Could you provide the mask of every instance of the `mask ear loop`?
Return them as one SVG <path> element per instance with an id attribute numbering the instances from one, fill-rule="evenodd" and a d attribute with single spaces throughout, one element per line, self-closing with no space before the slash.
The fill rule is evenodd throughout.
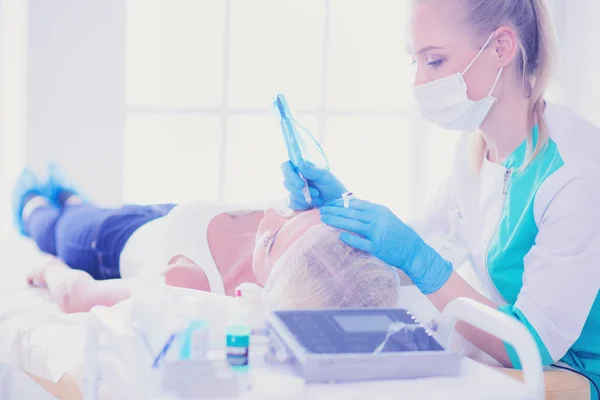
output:
<path id="1" fill-rule="evenodd" d="M 490 97 L 494 91 L 500 78 L 503 71 L 503 67 L 501 67 L 493 85 L 491 90 L 490 91 L 488 95 L 488 97 Z"/>
<path id="2" fill-rule="evenodd" d="M 465 69 L 462 73 L 463 76 L 472 66 L 487 47 L 488 45 L 491 41 L 495 34 L 495 32 L 493 32 L 480 50 L 476 56 L 471 62 Z"/>

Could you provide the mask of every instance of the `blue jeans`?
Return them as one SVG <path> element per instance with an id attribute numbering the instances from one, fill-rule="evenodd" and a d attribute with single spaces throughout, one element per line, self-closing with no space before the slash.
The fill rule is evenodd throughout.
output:
<path id="1" fill-rule="evenodd" d="M 132 205 L 127 205 L 117 209 L 101 208 L 85 204 L 80 205 L 67 205 L 60 209 L 50 205 L 41 206 L 33 211 L 26 223 L 26 230 L 29 236 L 34 240 L 41 251 L 54 255 L 61 259 L 72 268 L 88 272 L 96 280 L 120 278 L 120 270 L 119 261 L 121 253 L 129 237 L 141 226 L 153 220 L 168 214 L 175 205 L 169 204 L 144 206 Z"/>

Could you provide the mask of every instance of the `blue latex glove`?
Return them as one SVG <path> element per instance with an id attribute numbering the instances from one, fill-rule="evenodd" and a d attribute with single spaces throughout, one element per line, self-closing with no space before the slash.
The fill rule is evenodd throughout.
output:
<path id="1" fill-rule="evenodd" d="M 451 263 L 441 257 L 436 251 L 426 244 L 414 230 L 404 223 L 387 208 L 383 206 L 356 199 L 352 199 L 348 208 L 344 208 L 343 200 L 337 200 L 326 205 L 320 209 L 322 222 L 333 227 L 347 231 L 340 234 L 340 239 L 348 245 L 371 254 L 389 264 L 404 271 L 418 288 L 425 294 L 430 294 L 441 288 L 451 276 L 453 269 Z"/>
<path id="2" fill-rule="evenodd" d="M 286 161 L 280 166 L 284 175 L 284 185 L 290 194 L 290 208 L 297 211 L 304 211 L 313 208 L 317 208 L 328 202 L 341 198 L 341 195 L 347 191 L 345 187 L 329 170 L 319 169 L 312 164 L 307 162 L 300 166 L 297 173 L 290 161 Z M 306 201 L 302 192 L 304 185 L 304 181 L 300 178 L 299 173 L 308 181 L 309 189 L 313 202 L 309 205 Z"/>

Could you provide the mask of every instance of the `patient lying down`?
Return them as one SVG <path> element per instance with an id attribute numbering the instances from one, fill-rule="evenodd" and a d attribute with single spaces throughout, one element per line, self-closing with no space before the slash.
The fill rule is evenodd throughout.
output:
<path id="1" fill-rule="evenodd" d="M 396 270 L 374 257 L 345 245 L 338 239 L 339 231 L 320 223 L 319 211 L 283 214 L 274 209 L 238 212 L 214 204 L 196 203 L 177 205 L 137 206 L 130 205 L 117 209 L 103 209 L 84 203 L 74 191 L 63 189 L 58 199 L 43 196 L 44 190 L 34 191 L 21 205 L 22 232 L 33 239 L 41 250 L 54 256 L 51 261 L 33 271 L 28 278 L 30 284 L 48 288 L 51 296 L 64 312 L 86 312 L 96 305 L 110 306 L 130 297 L 132 278 L 150 271 L 163 274 L 168 285 L 232 295 L 236 287 L 243 283 L 254 283 L 264 288 L 263 297 L 267 308 L 382 307 L 395 307 L 398 299 L 399 279 Z"/>

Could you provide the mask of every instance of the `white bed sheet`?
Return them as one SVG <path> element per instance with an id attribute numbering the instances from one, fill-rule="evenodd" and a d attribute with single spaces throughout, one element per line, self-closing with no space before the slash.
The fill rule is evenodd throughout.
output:
<path id="1" fill-rule="evenodd" d="M 0 362 L 15 367 L 42 378 L 56 383 L 64 373 L 72 368 L 74 363 L 81 359 L 84 347 L 86 314 L 64 314 L 50 299 L 46 290 L 29 287 L 26 282 L 27 271 L 44 261 L 45 257 L 29 240 L 13 237 L 0 239 Z"/>

